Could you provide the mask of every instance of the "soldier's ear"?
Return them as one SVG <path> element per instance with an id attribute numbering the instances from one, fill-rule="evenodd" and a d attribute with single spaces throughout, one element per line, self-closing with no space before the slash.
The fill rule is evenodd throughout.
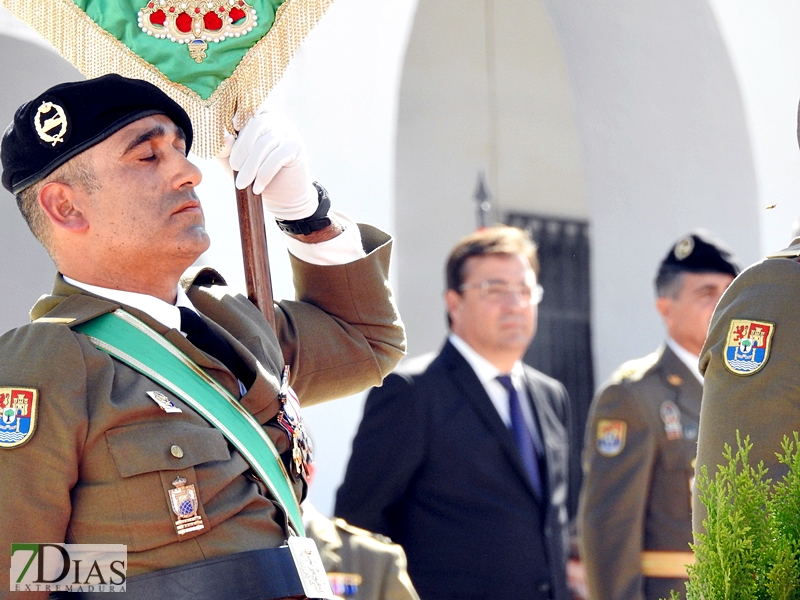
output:
<path id="1" fill-rule="evenodd" d="M 76 205 L 76 196 L 74 186 L 61 182 L 49 182 L 41 188 L 38 199 L 39 205 L 53 227 L 74 232 L 84 231 L 89 225 L 83 213 Z"/>
<path id="2" fill-rule="evenodd" d="M 671 298 L 662 296 L 656 299 L 656 309 L 661 316 L 665 322 L 669 322 L 672 312 L 674 302 Z"/>

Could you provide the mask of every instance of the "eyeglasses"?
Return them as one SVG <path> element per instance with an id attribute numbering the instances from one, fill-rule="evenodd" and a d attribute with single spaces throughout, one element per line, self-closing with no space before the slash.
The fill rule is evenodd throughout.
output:
<path id="1" fill-rule="evenodd" d="M 513 296 L 518 296 L 521 300 L 537 306 L 542 300 L 544 289 L 538 284 L 533 287 L 526 284 L 514 284 L 502 281 L 490 280 L 486 280 L 479 283 L 461 285 L 457 290 L 462 291 L 473 289 L 479 289 L 482 297 L 491 302 L 499 302 Z"/>

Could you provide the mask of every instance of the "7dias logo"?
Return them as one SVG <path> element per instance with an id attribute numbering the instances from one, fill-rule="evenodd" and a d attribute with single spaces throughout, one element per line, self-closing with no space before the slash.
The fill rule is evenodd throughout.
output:
<path id="1" fill-rule="evenodd" d="M 72 592 L 126 592 L 127 546 L 115 544 L 91 544 L 11 543 L 10 591 L 23 592 L 29 591 Z"/>

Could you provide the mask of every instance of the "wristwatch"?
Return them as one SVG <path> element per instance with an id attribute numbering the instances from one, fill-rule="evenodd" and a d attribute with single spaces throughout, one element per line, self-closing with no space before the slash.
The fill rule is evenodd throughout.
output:
<path id="1" fill-rule="evenodd" d="M 324 187 L 315 181 L 313 184 L 318 193 L 318 200 L 319 204 L 317 210 L 311 215 L 303 219 L 295 220 L 285 220 L 276 218 L 276 223 L 281 230 L 287 233 L 298 235 L 307 235 L 325 228 L 331 224 L 331 219 L 327 216 L 330 208 L 330 200 L 327 192 Z"/>

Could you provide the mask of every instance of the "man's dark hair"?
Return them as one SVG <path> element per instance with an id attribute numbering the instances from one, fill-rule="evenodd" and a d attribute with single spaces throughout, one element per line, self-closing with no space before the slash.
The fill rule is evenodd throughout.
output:
<path id="1" fill-rule="evenodd" d="M 538 279 L 539 271 L 539 265 L 536 246 L 527 233 L 519 228 L 506 226 L 495 226 L 479 230 L 461 239 L 450 253 L 446 265 L 446 279 L 447 289 L 451 289 L 460 293 L 460 287 L 463 283 L 465 266 L 468 259 L 479 256 L 520 254 L 526 257 Z"/>
<path id="2" fill-rule="evenodd" d="M 655 280 L 655 286 L 657 297 L 665 297 L 676 298 L 679 294 L 683 286 L 684 274 L 687 271 L 677 268 L 665 268 L 660 269 Z"/>

